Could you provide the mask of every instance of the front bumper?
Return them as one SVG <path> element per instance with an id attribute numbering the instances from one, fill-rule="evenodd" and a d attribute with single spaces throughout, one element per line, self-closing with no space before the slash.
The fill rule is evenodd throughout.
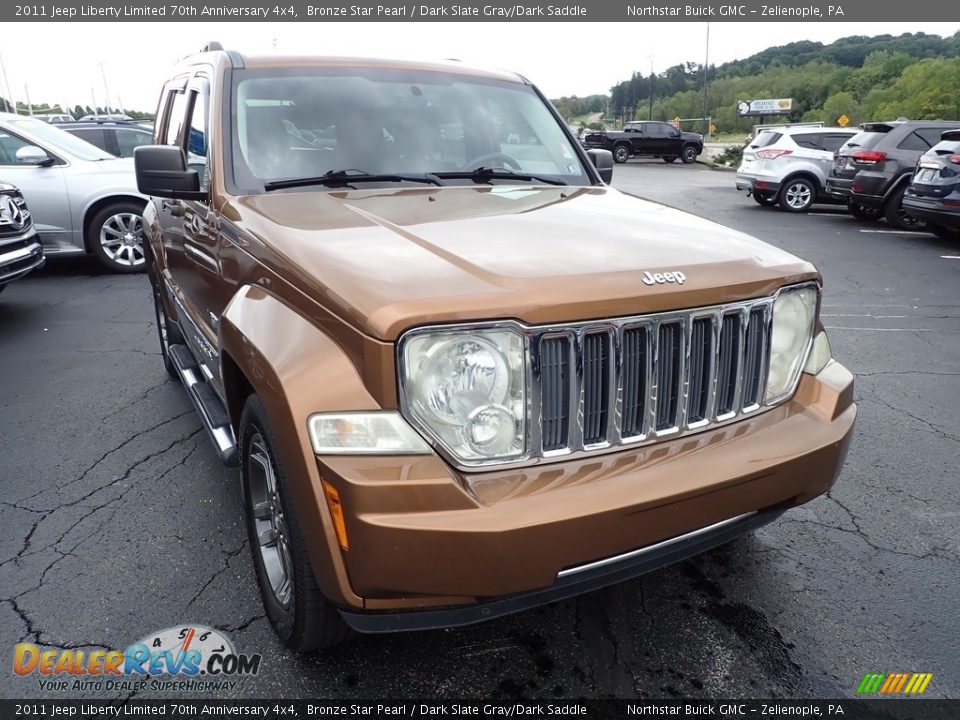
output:
<path id="1" fill-rule="evenodd" d="M 0 246 L 0 286 L 9 283 L 44 265 L 45 257 L 39 237 L 35 232 L 24 237 L 6 240 Z"/>
<path id="2" fill-rule="evenodd" d="M 733 424 L 665 442 L 606 455 L 524 468 L 462 475 L 434 456 L 400 457 L 319 457 L 319 472 L 338 489 L 345 514 L 350 550 L 327 549 L 342 558 L 354 597 L 362 598 L 362 607 L 336 596 L 347 622 L 363 632 L 409 629 L 474 622 L 627 579 L 727 540 L 827 491 L 834 484 L 847 451 L 856 414 L 851 373 L 835 362 L 817 376 L 804 375 L 792 401 Z M 654 546 L 674 538 L 668 553 Z M 596 561 L 612 558 L 614 562 L 597 570 Z M 709 528 L 692 543 L 686 535 Z M 648 552 L 616 558 L 646 548 Z"/>

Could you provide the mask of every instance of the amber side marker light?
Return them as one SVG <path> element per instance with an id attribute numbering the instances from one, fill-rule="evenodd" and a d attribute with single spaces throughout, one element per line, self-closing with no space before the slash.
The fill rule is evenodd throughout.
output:
<path id="1" fill-rule="evenodd" d="M 329 483 L 325 480 L 321 480 L 326 501 L 332 517 L 335 531 L 339 544 L 343 550 L 347 550 L 349 546 L 342 506 L 338 491 Z"/>

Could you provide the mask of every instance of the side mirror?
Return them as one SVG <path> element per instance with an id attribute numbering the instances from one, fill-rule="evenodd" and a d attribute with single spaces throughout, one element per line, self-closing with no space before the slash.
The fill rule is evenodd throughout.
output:
<path id="1" fill-rule="evenodd" d="M 591 161 L 598 172 L 603 182 L 608 184 L 612 181 L 614 161 L 612 151 L 601 149 L 589 149 L 587 153 Z"/>
<path id="2" fill-rule="evenodd" d="M 18 163 L 27 165 L 44 166 L 50 166 L 57 161 L 48 155 L 46 151 L 39 147 L 32 145 L 27 145 L 18 149 L 15 154 L 16 159 Z"/>
<path id="3" fill-rule="evenodd" d="M 188 169 L 186 154 L 182 148 L 174 146 L 147 145 L 134 148 L 134 164 L 138 188 L 141 193 L 149 196 L 170 198 L 199 200 L 206 199 L 207 193 L 200 190 L 199 171 Z"/>

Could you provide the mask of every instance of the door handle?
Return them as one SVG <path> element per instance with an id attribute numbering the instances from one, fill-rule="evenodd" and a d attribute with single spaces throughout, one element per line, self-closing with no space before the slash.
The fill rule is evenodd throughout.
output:
<path id="1" fill-rule="evenodd" d="M 166 212 L 175 217 L 179 217 L 184 215 L 184 208 L 181 202 L 171 202 L 167 200 L 163 200 L 161 203 L 161 209 Z"/>

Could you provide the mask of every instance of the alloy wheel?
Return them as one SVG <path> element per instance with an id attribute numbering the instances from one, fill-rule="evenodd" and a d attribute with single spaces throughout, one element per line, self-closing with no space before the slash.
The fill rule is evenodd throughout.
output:
<path id="1" fill-rule="evenodd" d="M 258 552 L 272 592 L 280 606 L 290 605 L 293 588 L 293 570 L 289 534 L 286 523 L 282 501 L 272 458 L 268 446 L 259 432 L 254 432 L 249 444 L 247 468 L 251 510 L 258 540 Z"/>
<path id="2" fill-rule="evenodd" d="M 145 261 L 143 245 L 143 225 L 141 216 L 133 213 L 123 212 L 111 216 L 104 222 L 100 230 L 99 239 L 102 248 L 105 254 L 110 260 L 118 265 L 128 267 L 136 267 L 142 265 Z"/>

